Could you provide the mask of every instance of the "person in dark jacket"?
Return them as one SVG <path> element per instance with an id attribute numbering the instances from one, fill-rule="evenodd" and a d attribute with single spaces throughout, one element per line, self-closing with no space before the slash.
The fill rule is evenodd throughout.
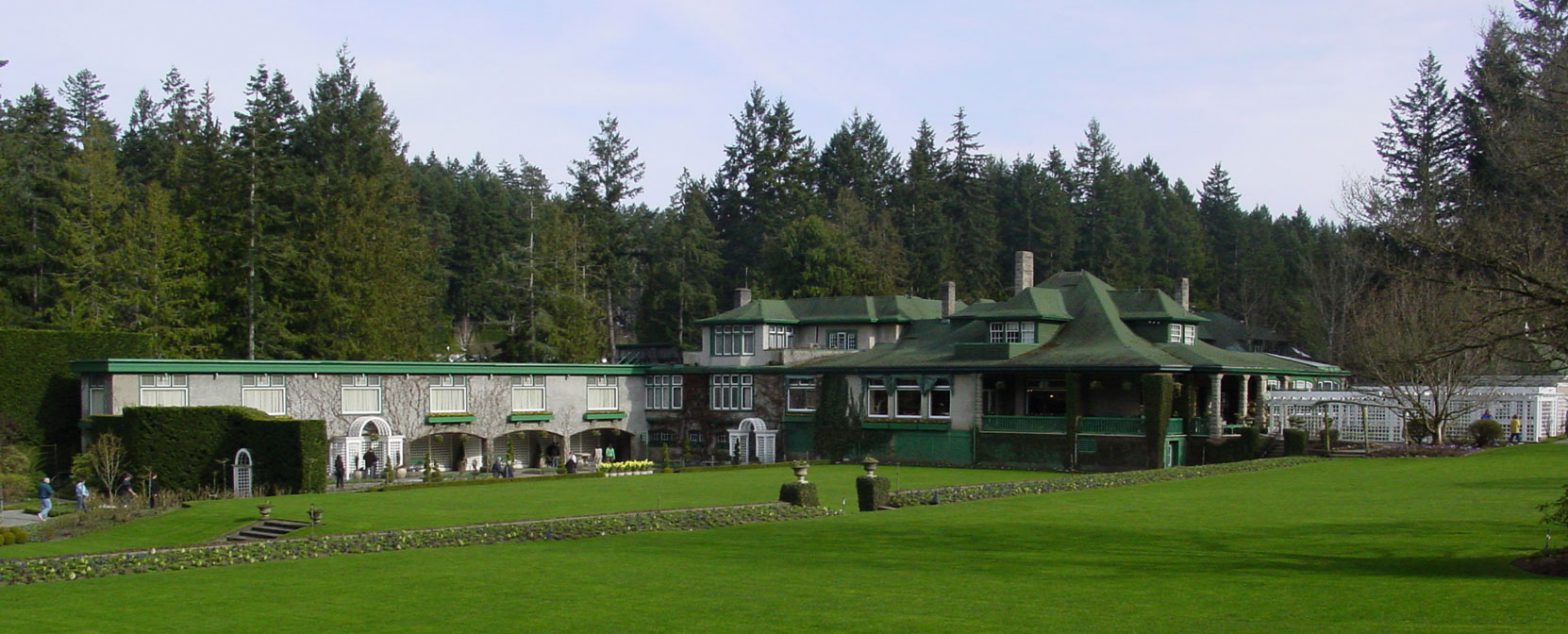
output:
<path id="1" fill-rule="evenodd" d="M 37 492 L 40 502 L 40 510 L 38 514 L 40 521 L 47 520 L 52 507 L 52 499 L 54 492 L 48 477 L 44 477 L 38 486 Z"/>
<path id="2" fill-rule="evenodd" d="M 337 488 L 341 490 L 344 486 L 346 475 L 346 468 L 341 454 L 334 458 L 333 473 Z"/>
<path id="3" fill-rule="evenodd" d="M 149 508 L 156 508 L 157 499 L 159 491 L 159 485 L 158 476 L 155 471 L 150 471 L 147 483 L 147 488 L 149 495 L 148 500 Z"/>

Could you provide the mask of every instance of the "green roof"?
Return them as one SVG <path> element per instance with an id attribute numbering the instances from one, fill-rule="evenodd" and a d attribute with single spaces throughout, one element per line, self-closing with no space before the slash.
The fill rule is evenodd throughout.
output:
<path id="1" fill-rule="evenodd" d="M 1198 324 L 1208 320 L 1181 307 L 1179 303 L 1161 290 L 1149 289 L 1113 290 L 1110 294 L 1120 313 L 1122 319 L 1128 321 L 1154 321 L 1188 323 Z"/>
<path id="2" fill-rule="evenodd" d="M 742 306 L 696 322 L 701 325 L 749 324 L 763 324 L 904 323 L 941 318 L 941 301 L 911 296 L 847 296 L 841 297 L 784 299 L 755 299 Z"/>
<path id="3" fill-rule="evenodd" d="M 1046 321 L 1061 322 L 1069 321 L 1073 318 L 1068 314 L 1060 291 L 1056 289 L 1033 287 L 1017 293 L 1011 298 L 999 303 L 977 303 L 953 315 L 954 319 L 972 318 L 990 321 L 1006 320 Z"/>
<path id="4" fill-rule="evenodd" d="M 865 371 L 937 370 L 1088 371 L 1247 371 L 1292 374 L 1345 374 L 1336 368 L 1293 361 L 1273 355 L 1225 351 L 1200 341 L 1192 345 L 1151 342 L 1132 330 L 1121 308 L 1132 307 L 1137 321 L 1157 312 L 1166 320 L 1193 321 L 1201 319 L 1185 311 L 1159 291 L 1118 291 L 1093 275 L 1083 272 L 1069 272 L 1054 275 L 1038 286 L 997 305 L 976 305 L 954 317 L 966 316 L 971 319 L 933 320 L 913 323 L 898 342 L 851 354 L 817 359 L 796 367 L 826 370 Z M 1050 315 L 1053 307 L 1067 318 L 1053 338 L 1030 350 L 1005 358 L 986 358 L 959 354 L 961 346 L 988 343 L 989 327 L 986 321 L 1030 305 L 1037 315 Z M 1016 343 L 1006 353 L 1015 354 Z"/>

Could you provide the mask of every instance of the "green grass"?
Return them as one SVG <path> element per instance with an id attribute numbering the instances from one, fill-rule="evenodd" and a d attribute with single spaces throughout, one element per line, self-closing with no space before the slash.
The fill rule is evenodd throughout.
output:
<path id="1" fill-rule="evenodd" d="M 1568 580 L 1530 576 L 1509 567 L 1509 560 L 1539 547 L 1542 534 L 1535 505 L 1555 497 L 1567 475 L 1568 445 L 1506 448 L 1462 459 L 1338 460 L 1272 471 L 699 532 L 646 534 L 581 541 L 423 550 L 142 575 L 0 589 L 8 619 L 36 631 L 219 631 L 242 627 L 289 631 L 359 630 L 372 621 L 380 631 L 737 631 L 1195 631 L 1342 632 L 1565 631 L 1562 606 Z M 57 609 L 89 597 L 91 620 L 60 621 Z"/>
<path id="2" fill-rule="evenodd" d="M 313 503 L 323 509 L 325 524 L 296 534 L 357 532 L 388 529 L 419 528 L 632 511 L 776 501 L 779 485 L 794 478 L 787 465 L 774 469 L 742 469 L 610 478 L 578 478 L 537 481 L 518 480 L 484 485 L 419 488 L 373 493 L 340 493 L 271 497 L 274 518 L 307 521 L 307 508 Z M 201 502 L 167 514 L 63 540 L 5 547 L 0 557 L 10 558 L 183 545 L 211 541 L 257 520 L 257 499 Z M 942 485 L 1056 477 L 1060 474 L 1037 472 L 899 467 L 888 466 L 878 470 L 898 488 L 918 488 Z M 864 472 L 858 465 L 813 465 L 808 478 L 818 483 L 823 505 L 855 504 L 854 478 Z"/>

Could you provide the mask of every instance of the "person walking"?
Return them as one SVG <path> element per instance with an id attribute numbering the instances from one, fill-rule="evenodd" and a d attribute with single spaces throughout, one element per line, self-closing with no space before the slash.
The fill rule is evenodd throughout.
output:
<path id="1" fill-rule="evenodd" d="M 48 519 L 49 514 L 52 509 L 52 498 L 54 494 L 53 488 L 50 484 L 50 478 L 44 477 L 38 486 L 37 492 L 40 502 L 40 510 L 38 514 L 40 521 L 44 521 Z"/>
<path id="2" fill-rule="evenodd" d="M 346 475 L 346 468 L 341 454 L 334 458 L 333 473 L 337 488 L 341 490 L 344 486 Z"/>
<path id="3" fill-rule="evenodd" d="M 149 475 L 147 483 L 147 487 L 149 495 L 148 498 L 149 509 L 156 508 L 159 487 L 158 474 L 154 471 L 149 471 Z"/>
<path id="4" fill-rule="evenodd" d="M 117 482 L 115 489 L 115 497 L 122 501 L 126 501 L 138 497 L 132 485 L 132 475 L 128 472 L 122 472 Z"/>
<path id="5" fill-rule="evenodd" d="M 1509 423 L 1509 431 L 1508 442 L 1511 444 L 1518 444 L 1522 442 L 1522 421 L 1518 416 L 1514 416 Z"/>
<path id="6" fill-rule="evenodd" d="M 79 512 L 86 512 L 88 508 L 89 491 L 84 478 L 77 478 L 75 484 L 74 491 L 76 502 L 76 510 Z"/>

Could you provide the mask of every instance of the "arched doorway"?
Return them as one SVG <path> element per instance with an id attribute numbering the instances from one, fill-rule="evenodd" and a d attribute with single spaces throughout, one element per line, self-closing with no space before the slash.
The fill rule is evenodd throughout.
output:
<path id="1" fill-rule="evenodd" d="M 619 461 L 635 459 L 634 435 L 623 430 L 612 428 L 599 428 L 586 430 L 571 436 L 568 443 L 570 454 L 576 455 L 580 464 L 595 466 L 600 462 Z"/>
<path id="2" fill-rule="evenodd" d="M 492 440 L 493 454 L 504 462 L 508 452 L 512 457 L 512 467 L 517 468 L 542 468 L 559 466 L 565 441 L 560 435 L 542 430 L 514 431 Z"/>
<path id="3" fill-rule="evenodd" d="M 774 462 L 777 430 L 770 430 L 761 418 L 748 418 L 741 421 L 737 428 L 728 431 L 730 451 L 740 464 L 749 464 L 754 457 L 759 464 L 770 464 Z"/>
<path id="4" fill-rule="evenodd" d="M 332 438 L 329 459 L 327 463 L 329 474 L 336 460 L 342 459 L 346 469 L 352 474 L 366 468 L 369 455 L 374 452 L 377 468 L 396 468 L 406 463 L 405 439 L 386 419 L 376 416 L 357 418 L 350 426 L 348 435 Z"/>

